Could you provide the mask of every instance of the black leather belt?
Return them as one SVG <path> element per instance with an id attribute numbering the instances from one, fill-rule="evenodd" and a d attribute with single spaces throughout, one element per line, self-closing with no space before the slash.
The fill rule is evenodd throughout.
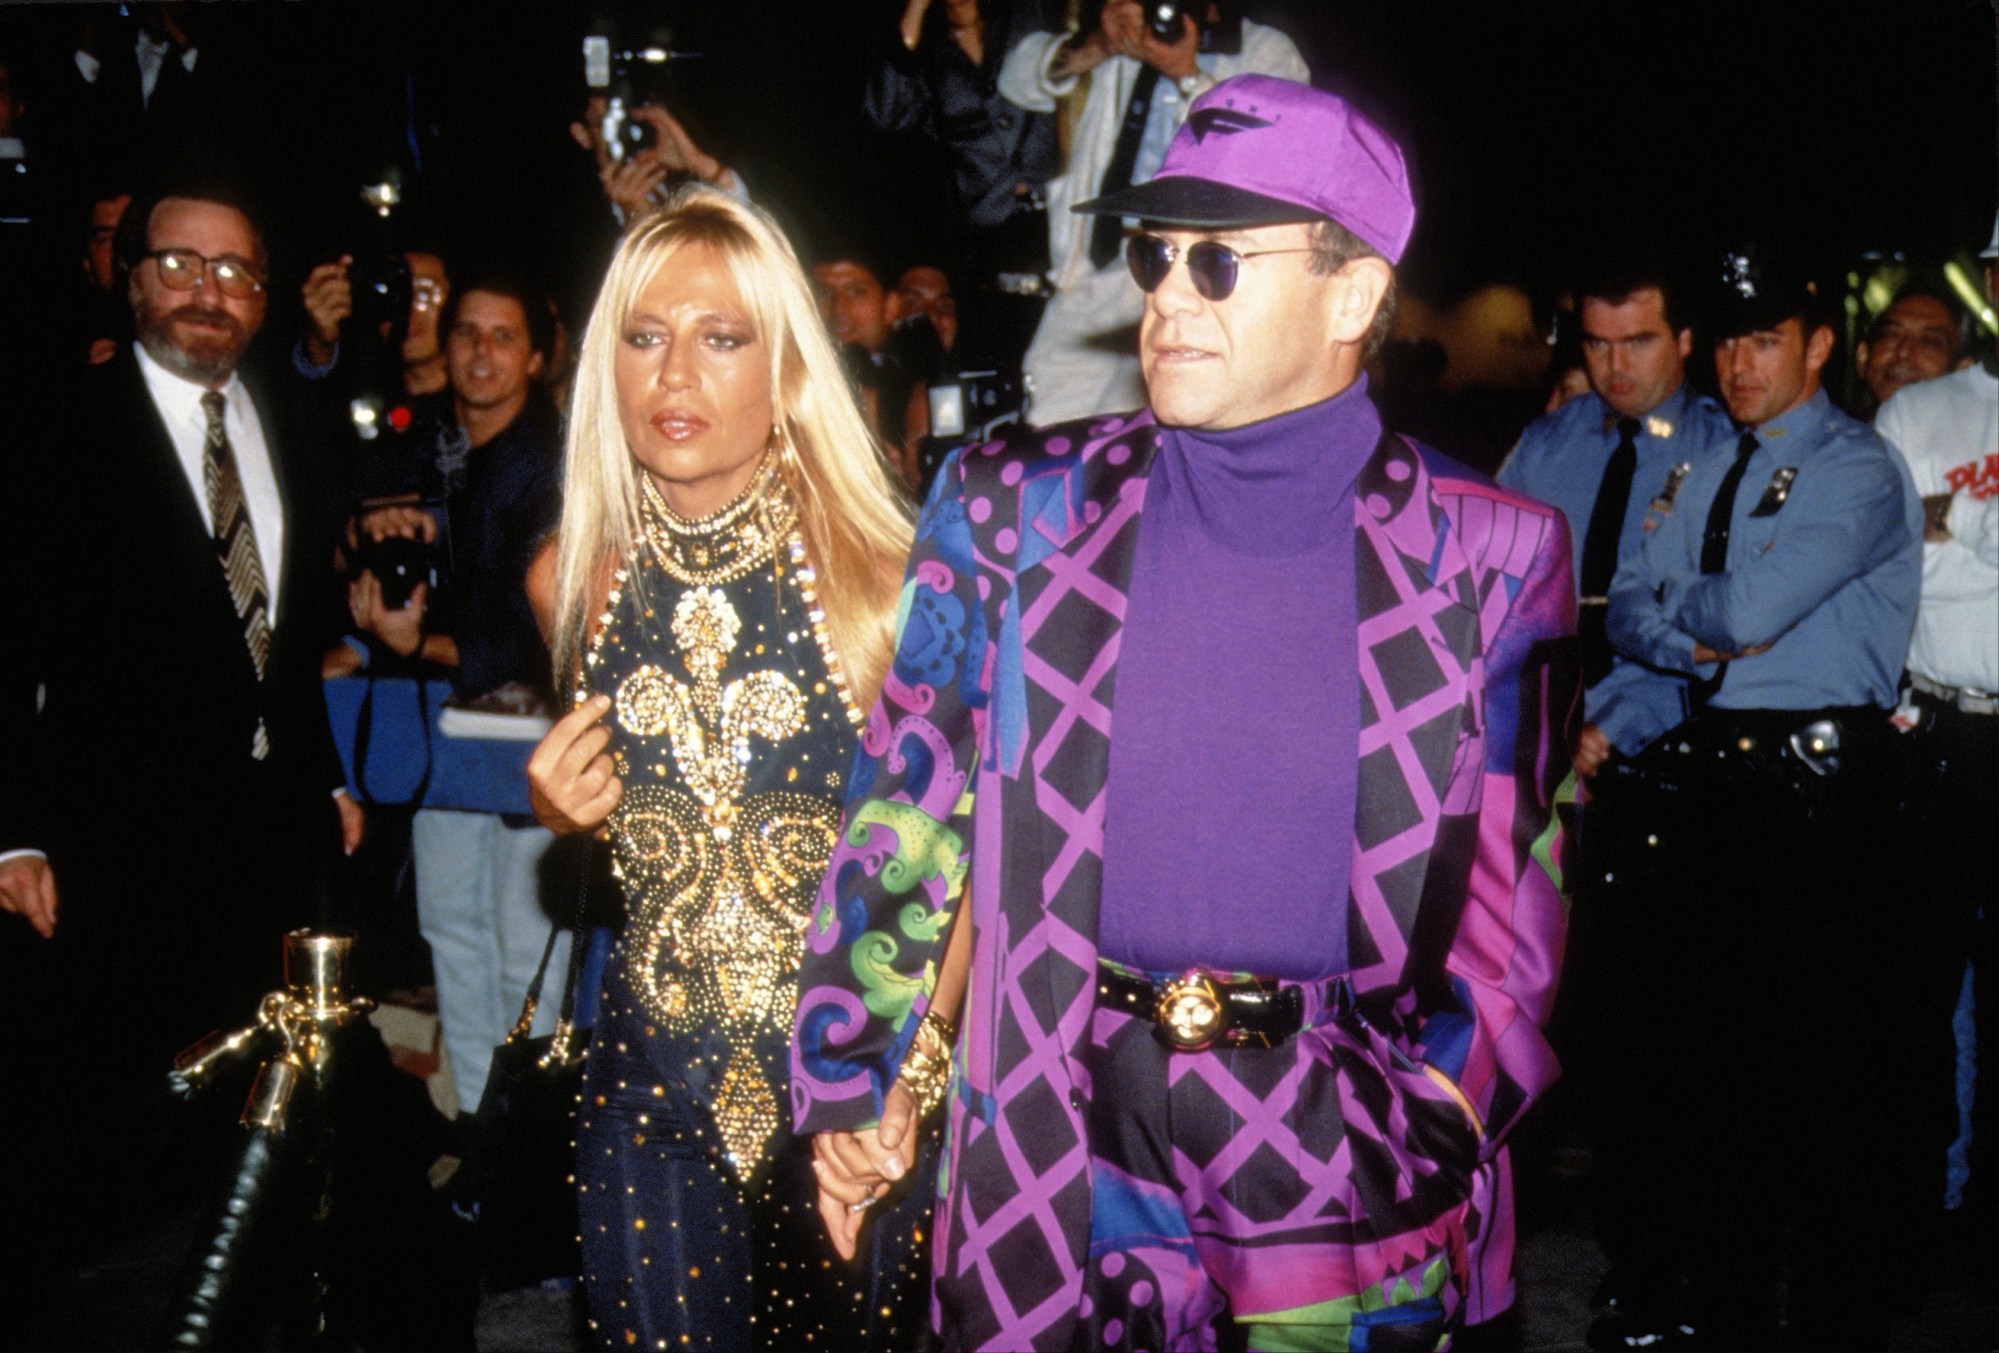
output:
<path id="1" fill-rule="evenodd" d="M 1264 979 L 1231 980 L 1194 970 L 1157 982 L 1099 964 L 1097 1003 L 1125 1010 L 1155 1023 L 1154 1036 L 1173 1050 L 1195 1052 L 1219 1045 L 1233 1047 L 1275 1047 L 1302 1030 L 1307 1016 L 1306 987 Z M 1347 1004 L 1347 982 L 1341 978 L 1326 982 L 1326 1004 L 1342 1015 Z"/>
<path id="2" fill-rule="evenodd" d="M 1891 732 L 1886 711 L 1863 707 L 1802 711 L 1709 709 L 1664 735 L 1631 762 L 1633 767 L 1652 778 L 1678 782 L 1714 775 L 1813 780 L 1833 778 L 1857 765 L 1873 765 L 1887 745 Z"/>

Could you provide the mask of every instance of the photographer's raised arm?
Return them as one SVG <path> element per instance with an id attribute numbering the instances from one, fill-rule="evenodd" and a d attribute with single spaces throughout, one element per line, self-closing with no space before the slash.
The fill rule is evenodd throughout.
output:
<path id="1" fill-rule="evenodd" d="M 341 325 L 353 312 L 352 290 L 348 270 L 352 262 L 351 256 L 342 255 L 339 259 L 313 268 L 302 285 L 302 302 L 307 318 L 307 328 L 301 340 L 301 352 L 305 362 L 316 372 L 322 374 L 337 362 Z"/>

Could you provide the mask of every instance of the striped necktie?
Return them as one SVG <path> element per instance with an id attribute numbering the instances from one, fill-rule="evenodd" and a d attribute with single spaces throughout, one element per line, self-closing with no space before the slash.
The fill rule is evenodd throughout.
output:
<path id="1" fill-rule="evenodd" d="M 204 478 L 215 546 L 236 613 L 243 625 L 245 641 L 259 681 L 264 680 L 271 646 L 268 594 L 263 567 L 235 459 L 225 426 L 226 397 L 212 390 L 201 397 L 207 420 L 204 453 Z M 251 755 L 263 761 L 269 754 L 269 735 L 260 715 L 253 737 Z"/>

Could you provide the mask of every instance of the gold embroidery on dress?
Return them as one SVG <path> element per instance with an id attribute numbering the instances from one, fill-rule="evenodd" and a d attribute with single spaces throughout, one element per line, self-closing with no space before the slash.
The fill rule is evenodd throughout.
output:
<path id="1" fill-rule="evenodd" d="M 743 794 L 752 764 L 808 728 L 806 699 L 785 673 L 764 669 L 722 682 L 744 627 L 729 597 L 716 586 L 696 584 L 681 592 L 670 623 L 687 681 L 648 663 L 631 672 L 615 689 L 615 711 L 621 726 L 636 737 L 667 737 L 683 790 L 656 784 L 629 784 L 611 822 L 626 892 L 634 910 L 626 940 L 633 986 L 648 1015 L 676 1031 L 718 1030 L 728 1048 L 712 1108 L 725 1150 L 739 1180 L 753 1175 L 782 1119 L 781 1107 L 756 1058 L 756 1043 L 788 1036 L 797 1000 L 797 973 L 813 894 L 838 830 L 839 805 L 830 799 L 780 791 Z M 756 568 L 758 550 L 729 552 L 728 568 Z M 666 559 L 658 531 L 648 531 L 658 558 Z M 774 541 L 764 533 L 763 562 L 772 558 Z"/>

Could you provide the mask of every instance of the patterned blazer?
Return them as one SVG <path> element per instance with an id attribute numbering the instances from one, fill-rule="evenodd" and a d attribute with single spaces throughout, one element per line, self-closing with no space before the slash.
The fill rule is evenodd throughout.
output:
<path id="1" fill-rule="evenodd" d="M 874 1122 L 931 992 L 945 931 L 969 884 L 974 945 L 934 1233 L 938 1319 L 948 1347 L 1063 1348 L 1072 1340 L 1090 1231 L 1091 1190 L 1083 1123 L 1091 1082 L 1083 1056 L 1093 999 L 1105 794 L 1121 629 L 1148 469 L 1162 436 L 1148 413 L 1058 426 L 969 450 L 945 471 L 923 514 L 902 597 L 894 668 L 864 733 L 844 826 L 810 924 L 793 1060 L 793 1117 L 801 1134 Z M 1540 1029 L 1551 1006 L 1565 928 L 1554 798 L 1567 773 L 1576 699 L 1570 549 L 1562 517 L 1429 451 L 1386 436 L 1356 482 L 1355 536 L 1361 689 L 1360 768 L 1347 923 L 1356 1006 L 1396 1059 L 1482 1125 L 1450 1173 L 1473 1216 L 1461 1280 L 1472 1320 L 1510 1303 L 1511 1211 L 1503 1136 L 1558 1071 Z M 1438 1154 L 1394 1105 L 1380 1105 L 1377 1120 L 1348 1127 L 1415 1157 Z M 1422 1218 L 1379 1218 L 1386 1229 L 1421 1228 Z"/>

